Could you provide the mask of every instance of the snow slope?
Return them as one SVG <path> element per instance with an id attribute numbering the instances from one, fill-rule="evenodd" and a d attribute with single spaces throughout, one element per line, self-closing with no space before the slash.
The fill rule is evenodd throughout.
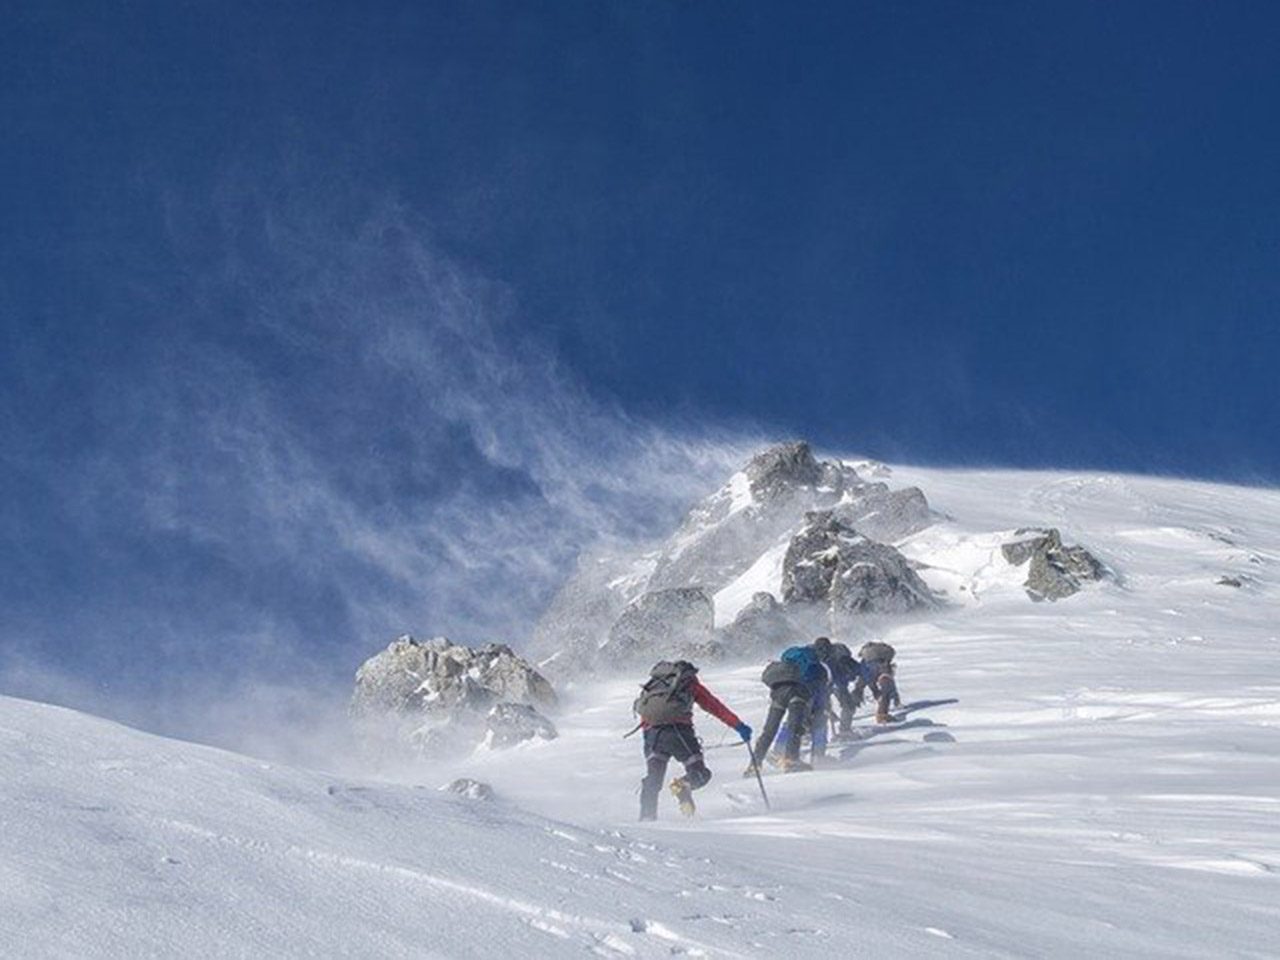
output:
<path id="1" fill-rule="evenodd" d="M 635 824 L 639 739 L 623 740 L 638 677 L 569 688 L 560 739 L 380 781 L 333 777 L 158 738 L 57 708 L 0 698 L 0 955 L 43 957 L 240 956 L 605 956 L 1272 957 L 1280 954 L 1280 492 L 1167 480 L 1053 473 L 893 469 L 893 482 L 919 484 L 948 518 L 901 545 L 953 606 L 883 631 L 898 650 L 904 700 L 928 703 L 888 731 L 857 721 L 863 737 L 815 773 L 766 779 L 774 810 L 765 812 L 731 733 L 707 716 L 698 725 L 717 779 L 699 795 L 700 818 L 685 822 L 665 802 L 659 824 Z M 1116 580 L 1055 604 L 1030 604 L 990 533 L 1030 524 L 1055 524 L 1114 568 Z M 703 680 L 753 725 L 761 723 L 765 703 L 757 665 L 708 669 Z M 428 790 L 460 773 L 491 781 L 506 802 L 483 805 Z"/>

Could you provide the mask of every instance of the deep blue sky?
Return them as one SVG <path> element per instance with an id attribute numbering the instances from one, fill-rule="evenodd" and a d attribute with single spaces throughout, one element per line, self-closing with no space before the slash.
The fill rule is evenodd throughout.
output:
<path id="1" fill-rule="evenodd" d="M 33 664 L 100 678 L 122 649 L 222 668 L 221 646 L 279 661 L 246 636 L 312 644 L 348 666 L 368 629 L 512 628 L 537 602 L 608 496 L 594 480 L 575 501 L 541 512 L 561 471 L 617 442 L 610 434 L 635 421 L 685 437 L 715 431 L 806 436 L 828 447 L 914 461 L 1064 466 L 1180 473 L 1274 484 L 1280 477 L 1280 68 L 1280 8 L 1271 3 L 669 3 L 61 4 L 13 5 L 0 36 L 0 452 L 1 642 Z M 428 533 L 369 551 L 367 529 L 438 531 L 487 501 L 540 520 L 536 539 L 557 549 L 509 563 L 543 565 L 514 589 L 524 603 L 498 617 L 431 576 L 466 563 L 412 560 Z M 652 516 L 666 518 L 685 491 L 654 496 Z M 610 511 L 613 533 L 647 525 Z M 353 614 L 352 590 L 384 612 Z"/>

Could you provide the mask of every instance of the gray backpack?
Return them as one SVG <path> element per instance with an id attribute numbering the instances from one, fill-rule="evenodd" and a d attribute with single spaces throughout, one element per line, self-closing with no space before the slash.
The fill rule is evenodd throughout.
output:
<path id="1" fill-rule="evenodd" d="M 778 661 L 770 662 L 764 669 L 761 676 L 762 682 L 771 688 L 779 684 L 788 683 L 801 683 L 803 679 L 803 672 L 798 664 L 788 661 Z"/>
<path id="2" fill-rule="evenodd" d="M 640 695 L 633 704 L 633 710 L 647 725 L 654 726 L 685 721 L 691 718 L 694 700 L 693 685 L 698 669 L 686 661 L 662 661 L 653 666 L 649 680 L 642 686 Z"/>
<path id="3" fill-rule="evenodd" d="M 860 659 L 864 661 L 888 663 L 892 661 L 896 653 L 895 649 L 888 643 L 872 641 L 863 645 L 859 652 Z"/>

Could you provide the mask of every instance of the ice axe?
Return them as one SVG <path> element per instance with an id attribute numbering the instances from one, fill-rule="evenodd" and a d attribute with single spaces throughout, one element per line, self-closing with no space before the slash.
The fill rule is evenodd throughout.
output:
<path id="1" fill-rule="evenodd" d="M 771 811 L 771 806 L 766 792 L 758 762 L 752 749 L 749 741 L 744 741 L 744 745 L 747 747 L 753 771 L 757 780 L 764 804 L 767 811 Z"/>

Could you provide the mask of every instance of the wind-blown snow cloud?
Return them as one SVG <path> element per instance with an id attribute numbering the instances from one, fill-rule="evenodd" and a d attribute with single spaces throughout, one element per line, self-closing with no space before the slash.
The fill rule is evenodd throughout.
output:
<path id="1" fill-rule="evenodd" d="M 584 391 L 546 345 L 523 325 L 515 295 L 433 249 L 426 230 L 395 204 L 345 219 L 239 193 L 219 198 L 216 229 L 173 202 L 168 212 L 169 242 L 190 273 L 163 296 L 137 298 L 147 317 L 127 338 L 128 364 L 99 370 L 89 383 L 98 430 L 68 467 L 29 461 L 52 490 L 73 539 L 103 574 L 88 594 L 65 598 L 59 625 L 35 625 L 7 637 L 2 689 L 101 708 L 153 726 L 223 738 L 241 703 L 244 730 L 261 727 L 260 690 L 274 687 L 276 714 L 307 714 L 306 698 L 278 691 L 313 688 L 316 701 L 336 701 L 356 665 L 398 632 L 443 633 L 461 641 L 520 641 L 582 546 L 604 539 L 644 539 L 668 528 L 690 501 L 726 475 L 748 450 L 744 435 L 710 431 L 704 425 L 642 422 Z M 74 634 L 73 649 L 55 640 L 57 630 Z"/>

